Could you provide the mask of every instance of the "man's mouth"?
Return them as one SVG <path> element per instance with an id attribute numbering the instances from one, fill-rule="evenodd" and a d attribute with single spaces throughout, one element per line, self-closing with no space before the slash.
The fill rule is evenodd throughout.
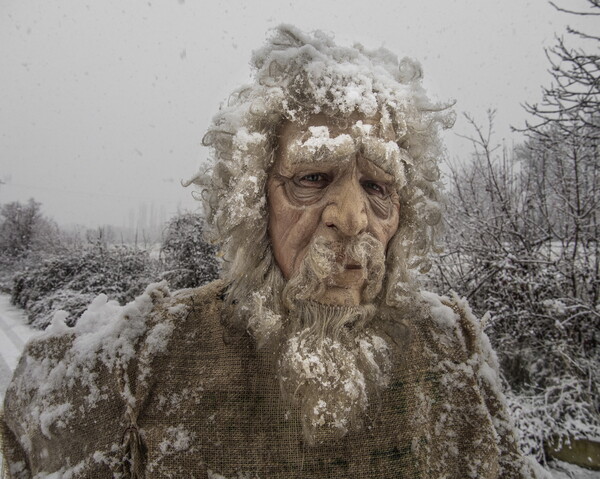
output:
<path id="1" fill-rule="evenodd" d="M 362 269 L 362 266 L 359 264 L 346 264 L 345 267 L 345 269 L 350 270 L 357 270 Z"/>

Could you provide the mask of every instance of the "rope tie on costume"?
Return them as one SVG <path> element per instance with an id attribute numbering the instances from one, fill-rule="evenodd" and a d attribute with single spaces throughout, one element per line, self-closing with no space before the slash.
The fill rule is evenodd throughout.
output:
<path id="1" fill-rule="evenodd" d="M 143 438 L 137 425 L 137 419 L 132 407 L 129 404 L 127 414 L 131 423 L 125 430 L 122 436 L 122 461 L 120 471 L 126 479 L 143 479 L 145 476 L 146 447 L 144 443 Z"/>
<path id="2" fill-rule="evenodd" d="M 125 421 L 126 426 L 121 438 L 121 457 L 117 467 L 118 477 L 125 479 L 144 479 L 146 466 L 148 458 L 148 449 L 144 439 L 144 432 L 138 425 L 137 421 L 140 412 L 143 408 L 153 383 L 146 375 L 151 370 L 150 365 L 154 356 L 152 348 L 145 348 L 145 338 L 155 323 L 152 314 L 144 321 L 145 330 L 136 344 L 137 354 L 132 358 L 123 358 L 117 369 L 119 383 L 122 397 L 126 406 Z M 168 290 L 160 289 L 155 289 L 150 294 L 154 307 L 168 294 Z M 129 319 L 126 315 L 125 320 Z"/>

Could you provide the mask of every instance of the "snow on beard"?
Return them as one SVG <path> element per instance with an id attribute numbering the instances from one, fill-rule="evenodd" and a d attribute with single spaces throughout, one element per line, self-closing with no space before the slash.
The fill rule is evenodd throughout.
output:
<path id="1" fill-rule="evenodd" d="M 370 400 L 377 397 L 388 385 L 391 365 L 390 351 L 385 341 L 367 327 L 375 312 L 372 302 L 381 289 L 385 268 L 384 245 L 366 233 L 344 244 L 316 238 L 311 245 L 298 274 L 289 281 L 282 294 L 283 302 L 289 312 L 284 330 L 279 337 L 278 375 L 283 399 L 299 409 L 305 441 L 312 445 L 334 438 L 344 437 L 349 431 L 361 429 Z M 342 306 L 322 304 L 314 301 L 326 287 L 329 278 L 333 277 L 343 266 L 340 257 L 361 265 L 367 276 L 361 306 Z"/>
<path id="2" fill-rule="evenodd" d="M 373 308 L 326 305 L 307 301 L 298 307 L 297 318 L 308 326 L 290 335 L 286 342 L 282 344 L 278 365 L 278 375 L 283 399 L 299 409 L 304 439 L 309 446 L 344 437 L 349 431 L 357 431 L 362 428 L 369 403 L 377 399 L 389 383 L 391 366 L 390 350 L 386 342 L 369 329 L 355 331 L 351 328 L 338 326 L 367 321 Z M 339 328 L 338 334 L 331 336 L 326 333 Z"/>

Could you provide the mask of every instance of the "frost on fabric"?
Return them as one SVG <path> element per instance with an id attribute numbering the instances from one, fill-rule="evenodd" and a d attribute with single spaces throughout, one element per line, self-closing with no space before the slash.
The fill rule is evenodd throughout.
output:
<path id="1" fill-rule="evenodd" d="M 208 479 L 261 479 L 258 475 L 240 471 L 233 476 L 226 477 L 209 469 L 207 471 L 207 475 Z"/>
<path id="2" fill-rule="evenodd" d="M 428 308 L 430 325 L 423 326 L 427 333 L 423 353 L 431 365 L 431 373 L 435 378 L 436 390 L 434 394 L 425 391 L 418 395 L 418 403 L 415 407 L 420 412 L 414 416 L 415 427 L 422 427 L 428 424 L 433 413 L 435 418 L 433 426 L 427 433 L 426 445 L 415 444 L 416 449 L 425 449 L 424 453 L 427 457 L 432 444 L 443 444 L 444 448 L 439 457 L 439 464 L 429 465 L 435 470 L 443 471 L 446 463 L 454 463 L 453 456 L 460 454 L 465 477 L 482 477 L 492 468 L 499 467 L 499 476 L 513 476 L 517 470 L 527 471 L 521 477 L 531 477 L 531 466 L 518 452 L 518 438 L 516 430 L 510 417 L 500 378 L 498 361 L 480 322 L 473 314 L 466 300 L 454 294 L 449 297 L 441 297 L 433 293 L 421 292 L 421 296 Z M 456 443 L 455 432 L 463 421 L 478 424 L 481 430 L 490 431 L 481 436 L 474 434 L 468 448 L 469 454 L 462 453 L 466 445 Z M 498 466 L 481 460 L 489 455 L 487 449 L 497 447 L 500 454 Z M 495 438 L 493 442 L 482 440 L 486 435 Z M 462 398 L 457 401 L 450 398 Z"/>
<path id="3" fill-rule="evenodd" d="M 63 467 L 59 470 L 52 473 L 42 472 L 35 475 L 32 479 L 71 479 L 74 477 L 82 477 L 79 475 L 83 472 L 86 465 L 86 461 L 82 461 L 74 466 L 67 466 Z"/>
<path id="4" fill-rule="evenodd" d="M 384 339 L 371 332 L 364 332 L 349 341 L 310 334 L 310 329 L 306 328 L 290 338 L 285 345 L 280 359 L 281 385 L 287 397 L 301 406 L 303 429 L 314 442 L 319 431 L 327 431 L 341 437 L 361 424 L 365 412 L 375 391 L 387 387 L 391 378 L 391 356 L 389 348 Z"/>
<path id="5" fill-rule="evenodd" d="M 312 414 L 313 426 L 322 426 L 330 423 L 337 429 L 345 433 L 348 429 L 347 416 L 344 412 L 350 405 L 342 401 L 328 401 L 336 397 L 335 391 L 342 389 L 346 394 L 339 396 L 359 405 L 361 410 L 366 410 L 368 403 L 367 389 L 364 376 L 358 368 L 354 367 L 355 361 L 355 352 L 349 350 L 339 342 L 330 338 L 325 338 L 317 344 L 308 344 L 301 336 L 291 338 L 283 358 L 292 370 L 300 379 L 302 383 L 311 383 L 316 384 L 320 391 L 330 391 L 329 395 L 324 395 L 325 399 L 315 398 Z"/>
<path id="6" fill-rule="evenodd" d="M 203 396 L 204 388 L 202 385 L 198 385 L 199 379 L 194 377 L 193 384 L 178 391 L 170 391 L 167 393 L 158 395 L 159 408 L 163 411 L 166 416 L 178 414 L 183 404 L 187 404 L 191 402 L 198 404 L 198 403 Z"/>
<path id="7" fill-rule="evenodd" d="M 158 444 L 158 449 L 152 460 L 147 465 L 147 473 L 149 473 L 149 477 L 167 477 L 171 478 L 190 477 L 188 468 L 184 459 L 185 455 L 188 455 L 197 453 L 197 449 L 194 445 L 197 433 L 189 430 L 181 424 L 178 425 L 169 427 L 162 431 L 162 439 Z M 174 467 L 172 462 L 181 460 L 181 463 Z"/>
<path id="8" fill-rule="evenodd" d="M 189 431 L 181 425 L 167 428 L 166 433 L 166 437 L 160 442 L 159 447 L 160 453 L 164 455 L 172 454 L 177 452 L 186 451 L 190 448 L 195 433 Z"/>

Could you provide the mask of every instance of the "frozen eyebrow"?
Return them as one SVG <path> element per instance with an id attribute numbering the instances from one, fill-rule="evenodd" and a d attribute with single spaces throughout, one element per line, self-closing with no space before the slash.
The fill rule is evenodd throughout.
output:
<path id="1" fill-rule="evenodd" d="M 288 149 L 288 158 L 291 164 L 316 162 L 323 161 L 345 161 L 354 156 L 357 150 L 355 143 L 351 136 L 344 134 L 331 138 L 329 134 L 329 129 L 325 126 L 319 126 L 317 127 L 309 127 L 307 134 L 293 142 Z"/>
<path id="2" fill-rule="evenodd" d="M 386 141 L 379 138 L 369 137 L 363 137 L 361 140 L 360 151 L 364 158 L 370 161 L 380 168 L 386 173 L 392 176 L 394 181 L 398 187 L 402 187 L 406 183 L 406 179 L 404 171 L 404 163 L 412 163 L 406 151 L 399 147 L 395 141 Z"/>

